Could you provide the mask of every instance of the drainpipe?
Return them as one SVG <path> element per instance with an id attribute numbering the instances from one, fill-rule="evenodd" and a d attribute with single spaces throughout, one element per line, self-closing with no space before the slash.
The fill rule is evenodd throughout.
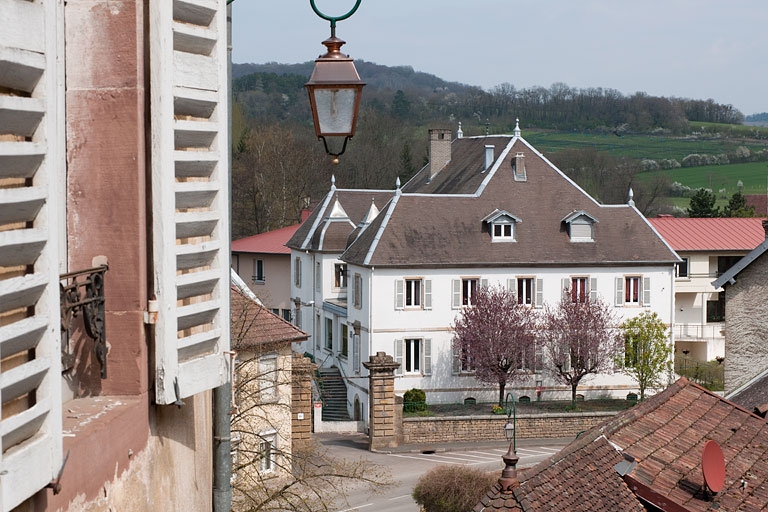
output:
<path id="1" fill-rule="evenodd" d="M 230 381 L 213 390 L 213 487 L 212 492 L 213 512 L 230 512 L 232 499 L 231 476 L 231 444 L 230 415 L 232 391 Z M 232 80 L 231 76 L 232 60 L 232 29 L 231 25 L 232 15 L 232 0 L 227 0 L 226 12 L 227 22 L 227 58 L 228 76 L 227 83 L 228 113 L 228 125 L 232 126 Z M 227 148 L 230 153 L 228 169 L 228 182 L 231 184 L 232 170 L 231 164 L 232 132 L 230 128 Z M 227 241 L 227 250 L 231 253 L 228 239 Z M 227 301 L 230 297 L 230 293 L 225 293 Z M 231 185 L 229 191 L 231 205 Z M 234 364 L 234 360 L 230 359 L 230 364 Z M 230 233 L 231 231 L 231 217 L 230 219 Z"/>

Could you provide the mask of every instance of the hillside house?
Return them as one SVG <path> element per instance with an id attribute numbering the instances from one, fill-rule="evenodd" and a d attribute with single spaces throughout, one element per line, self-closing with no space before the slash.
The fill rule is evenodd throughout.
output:
<path id="1" fill-rule="evenodd" d="M 118 2 L 71 0 L 3 0 L 0 4 L 0 376 L 2 455 L 0 459 L 0 510 L 41 511 L 70 510 L 210 510 L 214 499 L 214 450 L 229 443 L 214 442 L 213 390 L 229 387 L 229 227 L 227 48 L 226 0 L 125 0 Z"/>
<path id="2" fill-rule="evenodd" d="M 294 306 L 290 298 L 290 249 L 285 245 L 298 229 L 300 224 L 290 226 L 258 234 L 232 241 L 231 247 L 232 267 L 265 306 L 273 312 L 288 321 L 292 321 L 292 314 Z M 304 211 L 302 217 L 302 221 L 306 219 L 310 211 Z"/>
<path id="3" fill-rule="evenodd" d="M 674 330 L 676 359 L 688 358 L 692 361 L 711 361 L 725 356 L 725 309 L 724 290 L 714 288 L 711 281 L 721 275 L 765 239 L 761 218 L 676 218 L 668 215 L 648 220 L 683 260 L 676 266 L 675 281 L 675 319 Z"/>
<path id="4" fill-rule="evenodd" d="M 768 314 L 768 304 L 765 300 L 768 292 L 768 220 L 763 220 L 764 238 L 762 242 L 714 281 L 713 286 L 724 289 L 726 318 L 725 327 L 725 395 L 737 394 L 763 376 L 768 368 L 768 325 L 765 320 Z"/>
<path id="5" fill-rule="evenodd" d="M 577 288 L 577 297 L 600 297 L 612 305 L 621 319 L 651 308 L 670 326 L 673 321 L 674 267 L 680 260 L 630 202 L 624 205 L 600 205 L 523 139 L 518 128 L 513 135 L 455 138 L 449 130 L 430 130 L 430 163 L 403 187 L 390 192 L 332 189 L 287 245 L 292 249 L 292 296 L 300 308 L 299 322 L 312 324 L 311 339 L 303 348 L 322 366 L 337 366 L 348 386 L 347 405 L 354 415 L 366 419 L 367 373 L 359 362 L 380 351 L 392 354 L 401 365 L 394 385 L 399 394 L 413 387 L 425 390 L 429 402 L 459 402 L 466 399 L 494 400 L 496 389 L 479 384 L 453 351 L 451 325 L 461 308 L 472 304 L 472 295 L 483 285 L 507 286 L 523 303 L 535 308 L 558 301 L 565 287 Z M 536 388 L 542 387 L 544 398 L 566 397 L 567 391 L 546 378 L 540 357 L 533 357 L 528 379 L 515 385 L 515 395 L 534 396 Z M 619 372 L 584 381 L 580 391 L 589 396 L 624 396 L 635 387 L 630 379 Z"/>

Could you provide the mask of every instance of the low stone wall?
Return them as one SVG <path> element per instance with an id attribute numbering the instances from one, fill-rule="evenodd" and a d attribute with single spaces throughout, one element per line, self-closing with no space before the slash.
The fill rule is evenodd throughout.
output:
<path id="1" fill-rule="evenodd" d="M 504 427 L 507 420 L 506 415 L 484 415 L 480 416 L 429 417 L 402 418 L 402 444 L 425 444 L 451 442 L 493 440 L 505 440 Z M 580 432 L 602 423 L 617 413 L 615 412 L 598 412 L 596 413 L 569 413 L 532 415 L 528 414 L 516 416 L 517 439 L 534 438 L 553 438 L 574 437 Z"/>

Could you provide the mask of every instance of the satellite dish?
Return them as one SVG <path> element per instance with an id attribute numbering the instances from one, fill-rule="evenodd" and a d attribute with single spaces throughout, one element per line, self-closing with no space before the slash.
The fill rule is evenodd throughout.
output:
<path id="1" fill-rule="evenodd" d="M 717 442 L 713 440 L 709 440 L 705 443 L 702 455 L 702 467 L 705 484 L 710 491 L 716 494 L 723 489 L 725 481 L 725 465 L 723 453 Z"/>

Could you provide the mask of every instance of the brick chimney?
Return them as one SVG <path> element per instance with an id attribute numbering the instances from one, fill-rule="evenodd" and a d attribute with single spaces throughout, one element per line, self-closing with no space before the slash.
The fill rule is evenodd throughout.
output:
<path id="1" fill-rule="evenodd" d="M 430 129 L 429 132 L 430 173 L 429 178 L 432 179 L 438 172 L 444 168 L 451 158 L 451 145 L 452 131 L 449 129 Z"/>

